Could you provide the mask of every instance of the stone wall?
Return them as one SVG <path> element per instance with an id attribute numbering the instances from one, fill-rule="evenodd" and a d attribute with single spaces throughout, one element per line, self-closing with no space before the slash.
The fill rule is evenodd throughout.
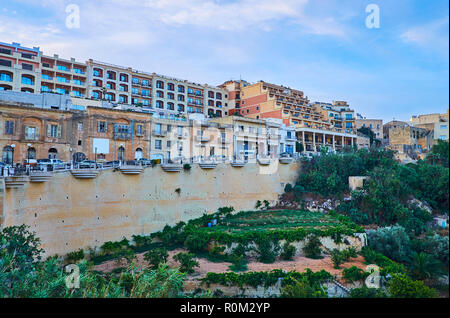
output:
<path id="1" fill-rule="evenodd" d="M 69 172 L 57 173 L 46 183 L 26 183 L 23 187 L 16 189 L 6 189 L 4 193 L 2 226 L 8 226 L 26 224 L 41 238 L 43 247 L 49 255 L 57 254 L 62 255 L 80 248 L 100 246 L 107 241 L 114 241 L 137 234 L 142 235 L 161 230 L 166 224 L 173 225 L 180 221 L 184 221 L 201 216 L 205 213 L 214 213 L 219 207 L 233 206 L 236 211 L 253 209 L 257 200 L 267 200 L 273 202 L 277 200 L 287 182 L 292 183 L 296 180 L 299 167 L 298 163 L 284 165 L 280 164 L 274 173 L 268 174 L 257 164 L 249 163 L 241 168 L 232 167 L 228 164 L 219 164 L 215 169 L 205 170 L 194 164 L 191 170 L 177 173 L 164 172 L 160 166 L 145 169 L 140 175 L 124 175 L 121 171 L 104 170 L 94 179 L 83 180 L 74 178 Z"/>

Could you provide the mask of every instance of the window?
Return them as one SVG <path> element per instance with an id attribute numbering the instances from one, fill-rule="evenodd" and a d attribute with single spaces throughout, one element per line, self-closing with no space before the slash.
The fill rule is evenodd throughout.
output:
<path id="1" fill-rule="evenodd" d="M 22 78 L 21 83 L 27 85 L 34 85 L 34 82 L 32 77 L 28 76 L 22 76 Z"/>
<path id="2" fill-rule="evenodd" d="M 150 86 L 149 80 L 142 80 L 142 85 L 145 86 Z"/>
<path id="3" fill-rule="evenodd" d="M 0 81 L 3 81 L 12 82 L 12 77 L 10 73 L 0 73 Z"/>
<path id="4" fill-rule="evenodd" d="M 149 106 L 149 101 L 147 100 L 142 100 L 143 107 L 144 106 Z"/>
<path id="5" fill-rule="evenodd" d="M 161 91 L 157 91 L 156 93 L 156 97 L 160 98 L 164 98 L 164 93 Z"/>
<path id="6" fill-rule="evenodd" d="M 60 138 L 61 131 L 59 126 L 54 124 L 49 124 L 47 130 L 47 136 L 50 137 L 56 138 Z"/>
<path id="7" fill-rule="evenodd" d="M 191 88 L 187 88 L 189 89 L 187 90 L 188 94 L 193 94 L 194 92 L 195 91 Z"/>
<path id="8" fill-rule="evenodd" d="M 169 148 L 171 147 L 171 142 L 169 139 L 166 144 L 168 149 Z"/>
<path id="9" fill-rule="evenodd" d="M 22 69 L 25 70 L 33 71 L 33 65 L 24 63 L 22 63 Z"/>
<path id="10" fill-rule="evenodd" d="M 222 94 L 220 93 L 216 93 L 216 99 L 222 99 Z"/>
<path id="11" fill-rule="evenodd" d="M 135 84 L 139 84 L 140 82 L 141 81 L 137 78 L 132 78 L 132 83 Z"/>
<path id="12" fill-rule="evenodd" d="M 178 101 L 183 101 L 184 103 L 185 99 L 184 95 L 178 95 Z"/>
<path id="13" fill-rule="evenodd" d="M 66 66 L 62 65 L 58 65 L 57 68 L 59 70 L 64 71 L 68 71 L 68 68 Z"/>
<path id="14" fill-rule="evenodd" d="M 167 93 L 167 98 L 173 100 L 174 98 L 174 94 L 172 93 Z"/>
<path id="15" fill-rule="evenodd" d="M 171 132 L 171 125 L 167 125 L 167 131 L 170 132 Z"/>
<path id="16" fill-rule="evenodd" d="M 0 59 L 0 66 L 12 67 L 12 62 L 8 60 L 6 60 Z"/>
<path id="17" fill-rule="evenodd" d="M 180 104 L 178 104 L 178 111 L 183 112 L 184 110 L 184 105 Z"/>
<path id="18" fill-rule="evenodd" d="M 158 123 L 156 124 L 155 125 L 155 132 L 157 133 L 161 133 L 162 127 L 162 125 Z"/>
<path id="19" fill-rule="evenodd" d="M 164 83 L 161 81 L 157 81 L 156 84 L 156 88 L 160 88 L 163 89 L 164 87 Z"/>
<path id="20" fill-rule="evenodd" d="M 162 141 L 160 140 L 155 140 L 155 149 L 161 150 L 162 148 Z"/>
<path id="21" fill-rule="evenodd" d="M 351 120 L 352 118 L 352 114 L 346 114 L 346 118 L 347 120 Z"/>
<path id="22" fill-rule="evenodd" d="M 78 140 L 78 146 L 81 146 L 82 145 L 82 141 L 80 140 Z"/>
<path id="23" fill-rule="evenodd" d="M 185 87 L 181 85 L 178 85 L 178 92 L 183 93 L 185 92 Z"/>
<path id="24" fill-rule="evenodd" d="M 12 121 L 6 121 L 5 124 L 5 135 L 13 135 L 14 133 L 14 122 Z"/>
<path id="25" fill-rule="evenodd" d="M 104 121 L 99 121 L 97 126 L 98 128 L 98 132 L 102 133 L 106 133 L 107 131 L 107 123 Z"/>
<path id="26" fill-rule="evenodd" d="M 78 131 L 82 131 L 83 129 L 83 123 L 81 122 L 79 122 L 77 127 Z"/>
<path id="27" fill-rule="evenodd" d="M 195 93 L 196 96 L 202 96 L 202 92 L 200 90 L 196 90 Z"/>
<path id="28" fill-rule="evenodd" d="M 163 102 L 158 100 L 157 102 L 156 100 L 156 107 L 162 109 L 163 109 L 164 105 L 163 106 Z"/>
<path id="29" fill-rule="evenodd" d="M 143 125 L 137 125 L 137 129 L 136 134 L 141 135 L 143 135 Z"/>
<path id="30" fill-rule="evenodd" d="M 25 127 L 25 139 L 30 140 L 37 140 L 38 138 L 38 131 L 36 127 L 26 126 Z"/>
<path id="31" fill-rule="evenodd" d="M 174 103 L 168 102 L 167 105 L 167 109 L 170 110 L 174 110 Z"/>
<path id="32" fill-rule="evenodd" d="M 183 127 L 182 126 L 178 126 L 177 129 L 178 136 L 182 136 L 183 134 Z"/>
<path id="33" fill-rule="evenodd" d="M 440 129 L 444 130 L 447 129 L 447 125 L 440 125 Z"/>
<path id="34" fill-rule="evenodd" d="M 123 74 L 121 74 L 120 77 L 120 81 L 125 82 L 129 81 L 128 80 L 128 76 Z"/>
<path id="35" fill-rule="evenodd" d="M 3 54 L 11 55 L 12 54 L 10 49 L 2 48 L 0 48 L 0 53 Z"/>
<path id="36" fill-rule="evenodd" d="M 132 94 L 137 95 L 139 95 L 139 89 L 138 88 L 134 88 L 133 86 L 132 90 Z"/>
<path id="37" fill-rule="evenodd" d="M 147 97 L 149 96 L 149 90 L 143 89 L 142 92 L 142 96 Z"/>
<path id="38" fill-rule="evenodd" d="M 167 86 L 167 90 L 174 91 L 174 86 L 175 88 L 174 84 L 170 83 L 168 83 Z"/>

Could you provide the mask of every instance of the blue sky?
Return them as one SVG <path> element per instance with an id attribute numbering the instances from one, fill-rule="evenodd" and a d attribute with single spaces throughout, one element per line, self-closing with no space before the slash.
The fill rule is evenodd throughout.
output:
<path id="1" fill-rule="evenodd" d="M 0 3 L 0 42 L 18 42 L 25 46 L 38 46 L 48 55 L 57 54 L 66 58 L 72 57 L 84 61 L 89 58 L 204 83 L 217 85 L 226 80 L 243 78 L 251 82 L 263 80 L 303 90 L 312 101 L 347 100 L 356 111 L 369 118 L 408 120 L 412 114 L 445 112 L 449 104 L 449 6 L 447 0 L 369 0 L 227 0 L 46 0 L 7 0 Z M 380 29 L 368 29 L 365 24 L 367 5 L 374 3 L 380 7 Z M 80 29 L 66 28 L 66 6 L 76 3 L 80 9 Z"/>

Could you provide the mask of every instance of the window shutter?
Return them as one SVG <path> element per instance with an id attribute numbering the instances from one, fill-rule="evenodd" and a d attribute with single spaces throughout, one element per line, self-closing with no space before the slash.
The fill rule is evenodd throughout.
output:
<path id="1" fill-rule="evenodd" d="M 108 125 L 106 121 L 105 122 L 105 132 L 109 131 L 108 130 Z"/>
<path id="2" fill-rule="evenodd" d="M 34 128 L 36 129 L 35 132 L 35 140 L 38 140 L 39 138 L 39 127 Z"/>
<path id="3" fill-rule="evenodd" d="M 49 123 L 47 126 L 47 137 L 51 137 L 51 126 Z"/>
<path id="4" fill-rule="evenodd" d="M 28 138 L 29 134 L 28 131 L 29 127 L 27 126 L 25 126 L 25 138 Z"/>
<path id="5" fill-rule="evenodd" d="M 57 138 L 61 138 L 61 127 L 59 124 L 57 127 Z"/>
<path id="6" fill-rule="evenodd" d="M 100 132 L 100 122 L 97 122 L 97 132 Z"/>

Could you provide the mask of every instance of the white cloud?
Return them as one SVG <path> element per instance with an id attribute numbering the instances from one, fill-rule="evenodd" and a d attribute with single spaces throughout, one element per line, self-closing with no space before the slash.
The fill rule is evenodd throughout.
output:
<path id="1" fill-rule="evenodd" d="M 436 20 L 430 23 L 424 25 L 416 26 L 410 28 L 401 34 L 401 39 L 406 43 L 410 43 L 429 48 L 434 49 L 446 51 L 448 56 L 448 50 L 449 46 L 448 41 L 448 36 L 449 20 L 447 16 L 446 18 L 442 19 Z"/>

